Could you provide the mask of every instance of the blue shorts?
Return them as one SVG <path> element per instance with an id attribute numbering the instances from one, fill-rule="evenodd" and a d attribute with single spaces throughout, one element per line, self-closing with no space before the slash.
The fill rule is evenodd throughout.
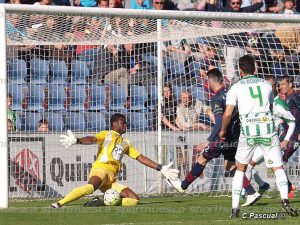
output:
<path id="1" fill-rule="evenodd" d="M 205 148 L 202 154 L 205 159 L 210 160 L 217 158 L 222 154 L 224 156 L 224 160 L 226 160 L 234 162 L 235 160 L 235 156 L 236 154 L 238 141 L 232 141 L 230 142 L 222 140 L 216 140 L 218 141 L 211 142 L 208 147 Z"/>

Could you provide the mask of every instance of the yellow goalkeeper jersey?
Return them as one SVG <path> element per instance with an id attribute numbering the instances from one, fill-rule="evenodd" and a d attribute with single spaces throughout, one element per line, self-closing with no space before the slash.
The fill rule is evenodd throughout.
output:
<path id="1" fill-rule="evenodd" d="M 126 154 L 132 158 L 135 159 L 141 154 L 127 139 L 122 137 L 119 133 L 113 130 L 108 131 L 107 129 L 103 131 L 99 132 L 96 136 L 99 147 L 97 155 L 97 160 L 93 164 L 92 168 L 94 169 L 99 168 L 103 168 L 107 169 L 111 171 L 116 175 L 120 169 L 122 165 L 121 161 L 124 154 Z"/>

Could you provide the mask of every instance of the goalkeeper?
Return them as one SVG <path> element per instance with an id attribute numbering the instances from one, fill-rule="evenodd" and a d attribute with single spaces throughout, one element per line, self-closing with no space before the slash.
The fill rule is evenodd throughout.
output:
<path id="1" fill-rule="evenodd" d="M 111 124 L 111 130 L 106 130 L 102 131 L 95 136 L 88 136 L 80 138 L 76 138 L 72 132 L 68 130 L 67 135 L 61 135 L 60 142 L 68 148 L 72 145 L 77 144 L 88 145 L 95 144 L 99 144 L 99 147 L 97 155 L 97 160 L 93 163 L 91 171 L 90 171 L 88 184 L 74 189 L 62 199 L 51 205 L 54 208 L 59 208 L 68 203 L 87 195 L 91 194 L 98 189 L 102 192 L 104 192 L 108 189 L 112 188 L 118 191 L 122 197 L 121 206 L 133 206 L 138 204 L 139 199 L 136 193 L 131 190 L 131 189 L 116 182 L 116 175 L 121 167 L 121 161 L 124 154 L 125 154 L 145 165 L 158 171 L 167 178 L 172 180 L 178 178 L 179 171 L 175 169 L 170 169 L 173 163 L 163 166 L 154 162 L 150 159 L 140 154 L 128 140 L 122 137 L 122 134 L 126 133 L 127 124 L 125 116 L 122 114 L 117 113 L 112 115 L 110 120 Z"/>

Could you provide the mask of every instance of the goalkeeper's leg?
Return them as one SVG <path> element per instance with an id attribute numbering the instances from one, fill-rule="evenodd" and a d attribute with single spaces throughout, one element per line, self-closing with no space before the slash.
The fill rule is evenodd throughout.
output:
<path id="1" fill-rule="evenodd" d="M 50 206 L 54 208 L 59 208 L 68 203 L 78 199 L 82 197 L 93 193 L 94 191 L 95 190 L 99 188 L 106 183 L 111 183 L 113 176 L 111 173 L 106 170 L 101 168 L 96 168 L 98 169 L 92 169 L 89 175 L 89 179 L 88 184 L 74 189 L 62 199 L 55 203 Z"/>
<path id="2" fill-rule="evenodd" d="M 112 184 L 112 188 L 118 191 L 119 192 L 122 199 L 121 204 L 121 206 L 134 206 L 138 204 L 139 200 L 139 198 L 135 192 L 126 186 L 122 185 L 123 184 L 117 183 L 116 182 Z"/>
<path id="3" fill-rule="evenodd" d="M 102 180 L 98 177 L 95 176 L 90 178 L 88 184 L 74 189 L 62 199 L 60 200 L 56 203 L 52 204 L 53 209 L 54 208 L 58 208 L 68 203 L 76 200 L 82 197 L 93 193 L 94 191 L 95 190 L 101 186 Z"/>
<path id="4" fill-rule="evenodd" d="M 136 193 L 129 188 L 128 187 L 116 182 L 113 183 L 113 184 L 105 186 L 102 186 L 100 189 L 101 192 L 105 193 L 106 191 L 107 190 L 111 188 L 115 190 L 120 193 L 121 199 L 121 206 L 134 206 L 138 204 L 139 200 L 139 198 Z M 90 201 L 85 203 L 84 206 L 85 207 L 92 207 L 105 206 L 103 200 L 98 197 L 94 197 L 93 200 Z"/>

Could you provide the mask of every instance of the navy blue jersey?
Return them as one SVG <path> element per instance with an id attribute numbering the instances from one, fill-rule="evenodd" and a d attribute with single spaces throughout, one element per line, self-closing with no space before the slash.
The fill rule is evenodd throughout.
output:
<path id="1" fill-rule="evenodd" d="M 293 137 L 297 139 L 300 132 L 300 95 L 296 92 L 294 91 L 287 95 L 286 102 L 288 106 L 290 111 L 295 118 L 295 124 L 296 126 L 294 132 L 292 136 Z"/>
<path id="2" fill-rule="evenodd" d="M 217 140 L 218 137 L 219 139 L 219 133 L 222 126 L 222 118 L 226 108 L 226 93 L 227 95 L 225 88 L 221 88 L 220 90 L 215 93 L 215 95 L 212 100 L 211 104 L 213 113 L 215 118 L 215 124 L 211 133 L 208 139 L 209 143 L 210 142 Z M 234 141 L 238 140 L 240 132 L 240 125 L 238 112 L 236 108 L 235 107 L 234 113 L 233 111 L 232 117 L 228 126 L 226 130 L 226 134 L 225 137 L 226 141 Z"/>

